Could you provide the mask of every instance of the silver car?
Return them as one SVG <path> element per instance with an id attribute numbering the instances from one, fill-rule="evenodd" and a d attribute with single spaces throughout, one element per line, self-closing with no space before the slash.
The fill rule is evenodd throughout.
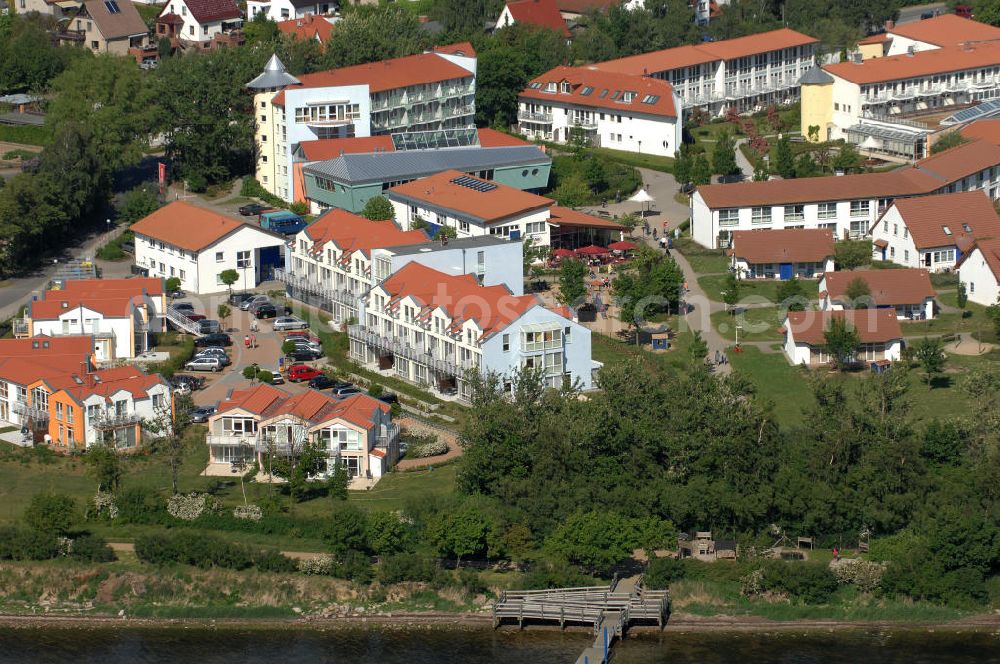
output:
<path id="1" fill-rule="evenodd" d="M 208 347 L 201 350 L 195 354 L 193 359 L 205 358 L 205 357 L 218 359 L 224 367 L 231 364 L 231 361 L 224 348 L 216 347 Z"/>
<path id="2" fill-rule="evenodd" d="M 240 309 L 244 311 L 250 310 L 252 306 L 264 304 L 270 301 L 267 295 L 256 295 L 240 303 Z"/>
<path id="3" fill-rule="evenodd" d="M 193 371 L 206 371 L 219 372 L 223 367 L 222 361 L 216 357 L 198 357 L 188 362 L 184 365 L 186 370 Z"/>
<path id="4" fill-rule="evenodd" d="M 274 330 L 279 331 L 288 330 L 305 329 L 309 327 L 309 325 L 306 321 L 294 316 L 283 316 L 275 319 L 272 324 Z"/>

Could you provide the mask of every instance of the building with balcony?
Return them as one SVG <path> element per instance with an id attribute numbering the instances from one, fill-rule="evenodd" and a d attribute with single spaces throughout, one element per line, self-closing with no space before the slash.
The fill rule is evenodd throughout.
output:
<path id="1" fill-rule="evenodd" d="M 895 200 L 872 227 L 869 233 L 873 241 L 874 258 L 911 268 L 923 268 L 932 272 L 950 271 L 968 254 L 977 240 L 1000 238 L 1000 221 L 992 202 L 981 190 L 959 193 Z"/>
<path id="2" fill-rule="evenodd" d="M 133 359 L 138 355 L 149 350 L 151 345 L 150 334 L 164 331 L 164 314 L 166 310 L 166 299 L 162 278 L 132 278 L 128 279 L 91 279 L 67 281 L 62 289 L 44 291 L 40 297 L 29 302 L 24 318 L 18 321 L 13 333 L 18 337 L 91 335 L 94 339 L 95 358 L 98 363 Z"/>
<path id="3" fill-rule="evenodd" d="M 240 37 L 242 25 L 242 12 L 235 0 L 170 0 L 164 4 L 156 23 L 156 36 L 170 38 L 178 46 L 189 46 L 202 49 L 209 49 L 216 43 L 228 44 L 233 36 Z"/>
<path id="4" fill-rule="evenodd" d="M 888 270 L 873 269 L 833 272 L 823 275 L 819 283 L 819 309 L 825 311 L 868 308 L 893 310 L 899 320 L 931 320 L 934 316 L 934 299 L 936 294 L 927 270 L 918 268 Z M 861 302 L 852 301 L 849 294 L 851 283 L 857 280 L 863 281 L 868 288 L 869 293 L 861 298 Z"/>
<path id="5" fill-rule="evenodd" d="M 181 201 L 174 201 L 134 224 L 131 228 L 135 235 L 135 264 L 160 278 L 179 278 L 182 289 L 191 293 L 206 294 L 224 292 L 230 288 L 221 280 L 221 273 L 230 269 L 236 270 L 238 277 L 232 288 L 249 291 L 262 282 L 273 278 L 275 269 L 284 266 L 283 255 L 286 239 L 282 236 L 241 220 L 236 219 Z"/>
<path id="6" fill-rule="evenodd" d="M 369 487 L 391 469 L 398 459 L 399 426 L 391 421 L 391 410 L 387 404 L 366 395 L 355 395 L 339 400 L 313 389 L 293 396 L 277 388 L 263 384 L 251 388 L 234 390 L 220 403 L 216 412 L 208 421 L 207 443 L 210 453 L 208 474 L 224 473 L 228 475 L 233 464 L 258 459 L 262 473 L 268 473 L 268 459 L 273 455 L 299 454 L 309 444 L 325 452 L 325 467 L 314 479 L 322 479 L 332 474 L 337 463 L 343 464 L 357 483 Z"/>
<path id="7" fill-rule="evenodd" d="M 834 319 L 841 319 L 858 333 L 860 345 L 853 361 L 868 363 L 894 362 L 900 359 L 904 343 L 902 329 L 893 309 L 860 309 L 852 310 L 789 312 L 780 331 L 786 336 L 783 347 L 786 356 L 792 364 L 817 367 L 834 363 L 836 359 L 826 347 L 825 334 Z"/>
<path id="8" fill-rule="evenodd" d="M 79 43 L 96 53 L 112 53 L 118 55 L 126 55 L 133 49 L 144 49 L 148 44 L 148 28 L 133 4 L 126 0 L 85 0 L 75 15 L 71 16 L 64 30 L 60 35 L 60 40 L 65 43 Z"/>
<path id="9" fill-rule="evenodd" d="M 474 274 L 481 283 L 488 285 L 503 284 L 518 295 L 523 289 L 522 266 L 522 243 L 495 236 L 485 236 L 449 240 L 446 244 L 430 241 L 423 230 L 403 231 L 391 221 L 375 222 L 340 209 L 332 209 L 296 236 L 290 248 L 287 266 L 275 276 L 285 284 L 289 296 L 331 313 L 335 322 L 342 323 L 358 316 L 358 301 L 366 296 L 371 288 L 411 262 L 419 262 L 451 275 Z"/>
<path id="10" fill-rule="evenodd" d="M 669 82 L 681 101 L 680 106 L 685 110 L 696 108 L 702 109 L 714 116 L 722 116 L 730 107 L 742 112 L 760 111 L 772 104 L 790 104 L 799 98 L 799 78 L 814 66 L 817 39 L 784 27 L 778 30 L 732 39 L 684 46 L 617 59 L 593 65 L 598 69 L 609 73 L 651 77 Z"/>
<path id="11" fill-rule="evenodd" d="M 318 17 L 320 21 L 325 21 L 321 16 L 333 12 L 338 6 L 338 2 L 317 2 L 317 0 L 247 0 L 247 17 L 250 21 L 262 14 L 268 19 L 277 23 L 291 20 Z M 327 26 L 333 25 L 327 22 Z"/>
<path id="12" fill-rule="evenodd" d="M 929 195 L 981 190 L 994 202 L 1000 195 L 1000 147 L 986 140 L 975 140 L 924 159 L 913 165 L 888 172 L 699 186 L 691 198 L 692 236 L 698 243 L 711 248 L 728 247 L 732 232 L 739 230 L 797 228 L 830 228 L 837 239 L 866 237 L 870 229 L 895 199 Z"/>
<path id="13" fill-rule="evenodd" d="M 628 151 L 673 157 L 682 141 L 681 102 L 669 82 L 652 77 L 603 71 L 594 66 L 584 67 L 560 66 L 532 80 L 518 98 L 518 131 L 530 137 L 563 143 L 569 142 L 575 137 L 593 145 Z"/>
<path id="14" fill-rule="evenodd" d="M 887 21 L 884 32 L 859 41 L 859 50 L 864 60 L 924 51 L 957 45 L 967 42 L 982 42 L 1000 38 L 1000 28 L 949 13 L 918 21 L 897 25 L 891 21 Z"/>
<path id="15" fill-rule="evenodd" d="M 475 53 L 462 48 L 433 50 L 421 54 L 294 77 L 287 74 L 278 59 L 273 57 L 265 71 L 247 85 L 254 93 L 254 111 L 257 121 L 256 140 L 259 150 L 256 172 L 258 181 L 270 192 L 286 200 L 294 197 L 293 169 L 295 148 L 300 142 L 331 138 L 365 137 L 384 134 L 470 128 L 474 126 L 476 60 Z"/>
<path id="16" fill-rule="evenodd" d="M 471 398 L 470 372 L 508 376 L 521 369 L 538 370 L 547 384 L 555 388 L 569 383 L 588 390 L 594 386 L 593 375 L 601 365 L 591 359 L 591 331 L 567 317 L 568 311 L 547 309 L 535 295 L 515 295 L 503 285 L 482 286 L 474 275 L 451 276 L 413 261 L 371 289 L 359 306 L 358 324 L 348 327 L 351 357 L 364 365 L 431 389 L 440 395 L 467 399 Z"/>

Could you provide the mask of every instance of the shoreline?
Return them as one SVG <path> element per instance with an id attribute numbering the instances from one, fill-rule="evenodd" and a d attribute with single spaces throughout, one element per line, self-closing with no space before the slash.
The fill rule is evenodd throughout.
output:
<path id="1" fill-rule="evenodd" d="M 413 613 L 394 613 L 379 615 L 353 615 L 333 617 L 259 618 L 134 618 L 111 615 L 0 614 L 0 629 L 121 629 L 162 629 L 166 628 L 290 630 L 332 631 L 372 627 L 403 630 L 415 628 L 476 631 L 493 629 L 492 616 L 487 614 Z M 986 614 L 945 622 L 802 620 L 778 621 L 751 616 L 718 616 L 708 617 L 680 614 L 669 620 L 661 633 L 668 634 L 702 633 L 711 632 L 736 634 L 752 632 L 833 632 L 877 630 L 881 631 L 964 632 L 1000 632 L 1000 614 Z M 556 626 L 530 625 L 522 631 L 534 632 L 547 631 L 591 632 L 587 627 L 571 627 L 561 630 Z M 628 633 L 636 635 L 651 635 L 662 631 L 656 626 L 633 626 Z M 496 631 L 507 632 L 518 631 L 516 626 L 505 625 Z"/>

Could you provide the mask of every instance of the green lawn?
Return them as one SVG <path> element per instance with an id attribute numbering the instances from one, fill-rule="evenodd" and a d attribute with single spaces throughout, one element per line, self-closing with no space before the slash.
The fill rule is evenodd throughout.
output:
<path id="1" fill-rule="evenodd" d="M 782 282 L 778 280 L 741 280 L 739 284 L 740 299 L 752 297 L 762 298 L 771 303 L 778 303 L 778 291 Z M 709 298 L 715 301 L 722 301 L 722 291 L 726 289 L 727 274 L 716 274 L 698 277 L 698 282 Z M 812 301 L 818 299 L 818 281 L 802 279 L 801 282 L 806 298 Z"/>
<path id="2" fill-rule="evenodd" d="M 811 405 L 812 399 L 807 387 L 803 370 L 790 365 L 782 352 L 764 353 L 754 347 L 746 347 L 740 353 L 729 351 L 728 356 L 732 367 L 750 378 L 756 388 L 759 395 L 772 403 L 777 421 L 783 426 L 801 424 L 804 409 Z"/>
<path id="3" fill-rule="evenodd" d="M 783 341 L 783 337 L 777 330 L 783 322 L 776 307 L 742 309 L 735 316 L 725 311 L 714 312 L 711 316 L 713 326 L 724 338 L 732 341 L 736 341 L 736 326 L 740 326 L 739 341 Z"/>
<path id="4" fill-rule="evenodd" d="M 593 149 L 596 153 L 605 156 L 614 161 L 635 167 L 645 168 L 663 172 L 672 173 L 675 160 L 672 158 L 647 154 L 636 153 L 611 149 L 602 147 Z"/>
<path id="5" fill-rule="evenodd" d="M 721 250 L 715 250 L 707 249 L 697 244 L 691 238 L 683 237 L 674 241 L 674 246 L 688 261 L 694 271 L 699 274 L 709 274 L 728 273 L 730 262 Z"/>
<path id="6" fill-rule="evenodd" d="M 671 342 L 671 350 L 664 352 L 652 352 L 648 344 L 641 346 L 595 332 L 591 334 L 592 352 L 592 358 L 606 365 L 629 358 L 636 358 L 643 362 L 650 362 L 678 369 L 687 368 L 691 362 L 689 350 L 693 336 L 689 331 L 680 330 Z M 676 316 L 671 316 L 668 321 L 674 329 L 678 329 L 676 320 Z"/>
<path id="7" fill-rule="evenodd" d="M 454 493 L 458 464 L 453 462 L 431 469 L 402 472 L 394 472 L 382 478 L 373 489 L 363 492 L 352 492 L 348 501 L 362 508 L 372 510 L 398 510 L 403 508 L 409 500 L 416 498 L 441 497 Z"/>

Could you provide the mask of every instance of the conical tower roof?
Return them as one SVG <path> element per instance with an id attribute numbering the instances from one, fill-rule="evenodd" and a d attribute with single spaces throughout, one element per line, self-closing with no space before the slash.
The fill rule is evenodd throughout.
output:
<path id="1" fill-rule="evenodd" d="M 800 77 L 799 84 L 802 85 L 822 85 L 829 84 L 834 82 L 834 78 L 818 66 L 815 66 Z"/>
<path id="2" fill-rule="evenodd" d="M 300 83 L 300 81 L 288 73 L 285 67 L 276 54 L 273 54 L 267 63 L 262 73 L 246 85 L 247 88 L 260 90 L 278 88 L 282 88 L 286 86 Z"/>

